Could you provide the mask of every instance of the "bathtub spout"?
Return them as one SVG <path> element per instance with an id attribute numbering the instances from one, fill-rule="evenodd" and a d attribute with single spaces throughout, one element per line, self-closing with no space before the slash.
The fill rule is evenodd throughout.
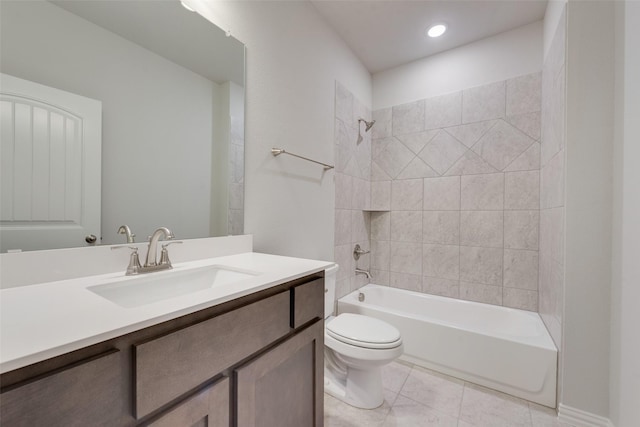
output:
<path id="1" fill-rule="evenodd" d="M 356 268 L 355 271 L 356 275 L 359 274 L 364 274 L 369 279 L 373 278 L 372 277 L 369 271 Z"/>

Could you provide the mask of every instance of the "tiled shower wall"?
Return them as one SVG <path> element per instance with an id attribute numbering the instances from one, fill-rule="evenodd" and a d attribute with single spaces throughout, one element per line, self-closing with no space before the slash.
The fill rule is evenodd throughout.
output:
<path id="1" fill-rule="evenodd" d="M 544 61 L 542 76 L 542 118 L 540 204 L 540 280 L 539 284 L 540 300 L 539 311 L 558 348 L 561 348 L 561 333 L 563 301 L 564 255 L 564 222 L 565 210 L 564 205 L 565 149 L 565 59 L 566 13 L 565 9 Z"/>
<path id="2" fill-rule="evenodd" d="M 536 73 L 373 112 L 376 123 L 373 129 L 371 176 L 370 225 L 372 282 L 428 293 L 536 311 L 538 306 L 538 235 L 539 227 L 541 74 Z"/>
<path id="3" fill-rule="evenodd" d="M 355 274 L 355 268 L 369 269 L 370 254 L 362 256 L 356 262 L 353 257 L 354 246 L 358 243 L 365 251 L 370 249 L 370 214 L 368 210 L 370 206 L 371 142 L 371 131 L 366 133 L 364 123 L 359 126 L 358 118 L 371 119 L 371 111 L 341 84 L 336 83 L 335 115 L 335 148 L 335 234 L 334 261 L 340 265 L 337 275 L 336 299 L 368 283 L 366 276 Z"/>

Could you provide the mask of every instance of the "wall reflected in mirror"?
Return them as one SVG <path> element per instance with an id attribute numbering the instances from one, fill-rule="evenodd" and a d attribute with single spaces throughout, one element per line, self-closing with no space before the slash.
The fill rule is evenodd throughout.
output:
<path id="1" fill-rule="evenodd" d="M 244 201 L 244 45 L 198 14 L 187 10 L 177 1 L 4 1 L 0 3 L 0 71 L 4 74 L 97 101 L 102 105 L 101 141 L 100 229 L 86 233 L 99 236 L 98 243 L 107 244 L 125 243 L 125 237 L 116 233 L 120 225 L 127 224 L 141 243 L 159 226 L 169 227 L 178 239 L 243 234 Z M 1 227 L 3 231 L 25 229 L 46 230 L 50 225 L 42 208 L 43 202 L 30 195 L 19 211 L 3 208 L 12 205 L 15 195 L 26 194 L 25 186 L 34 186 L 33 179 L 13 179 L 22 169 L 14 164 L 9 180 L 3 174 Z M 11 130 L 3 133 L 3 166 L 17 158 L 16 151 L 40 158 L 32 136 L 11 139 L 17 116 L 3 117 L 3 128 Z M 42 239 L 0 239 L 0 250 L 17 249 L 28 250 L 87 245 L 83 236 L 71 243 L 37 232 Z M 50 201 L 64 196 L 59 188 L 47 194 Z M 80 174 L 82 187 L 90 173 L 88 165 Z M 27 121 L 41 113 L 33 108 L 25 116 Z M 3 111 L 16 109 L 9 106 L 3 94 Z M 78 225 L 72 221 L 64 226 L 72 229 Z M 47 168 L 58 168 L 49 161 Z M 83 209 L 79 218 L 89 213 Z M 31 134 L 41 132 L 32 127 Z M 51 144 L 46 153 L 54 152 Z"/>

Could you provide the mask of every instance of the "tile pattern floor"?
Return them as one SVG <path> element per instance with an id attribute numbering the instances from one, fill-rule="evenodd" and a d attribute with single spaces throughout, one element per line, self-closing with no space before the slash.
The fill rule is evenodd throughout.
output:
<path id="1" fill-rule="evenodd" d="M 520 399 L 426 369 L 401 362 L 394 362 L 383 369 L 383 381 L 385 400 L 382 406 L 373 410 L 363 410 L 355 408 L 325 394 L 325 427 L 484 427 L 573 427 L 558 421 L 554 410 Z"/>

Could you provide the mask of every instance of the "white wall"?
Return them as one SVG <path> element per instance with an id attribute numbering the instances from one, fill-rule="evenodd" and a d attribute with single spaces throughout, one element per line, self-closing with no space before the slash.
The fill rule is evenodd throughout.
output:
<path id="1" fill-rule="evenodd" d="M 212 95 L 214 83 L 127 40 L 103 29 L 48 2 L 2 2 L 2 72 L 102 101 L 103 108 L 102 187 L 102 225 L 103 243 L 124 242 L 116 232 L 120 224 L 128 224 L 137 235 L 138 241 L 142 241 L 160 225 L 169 226 L 180 239 L 209 236 L 209 221 Z M 172 123 L 171 131 L 167 132 L 161 123 Z"/>
<path id="2" fill-rule="evenodd" d="M 565 306 L 563 324 L 563 369 L 561 405 L 585 411 L 600 417 L 607 417 L 609 412 L 609 356 L 611 273 L 612 176 L 614 124 L 614 2 L 598 2 L 568 1 L 567 10 L 567 127 L 565 207 L 566 219 Z M 592 29 L 600 26 L 608 30 L 596 32 Z"/>
<path id="3" fill-rule="evenodd" d="M 637 328 L 640 323 L 640 312 L 637 306 L 640 296 L 640 265 L 637 260 L 640 253 L 640 195 L 638 188 L 640 181 L 640 169 L 636 166 L 640 155 L 640 123 L 637 119 L 640 115 L 640 51 L 637 44 L 640 39 L 640 2 L 617 2 L 616 7 L 616 73 L 616 141 L 614 151 L 614 218 L 611 344 L 611 362 L 610 413 L 613 424 L 620 427 L 640 424 L 640 342 Z"/>
<path id="4" fill-rule="evenodd" d="M 371 105 L 371 80 L 368 72 L 355 56 L 319 16 L 308 2 L 193 2 L 193 6 L 223 29 L 228 30 L 246 45 L 246 91 L 245 232 L 253 234 L 255 251 L 328 260 L 333 259 L 334 225 L 334 171 L 323 172 L 322 167 L 288 156 L 273 157 L 270 152 L 272 147 L 280 147 L 295 153 L 333 164 L 333 154 L 335 80 L 339 81 L 367 105 Z"/>
<path id="5" fill-rule="evenodd" d="M 540 71 L 542 67 L 542 49 L 543 25 L 541 21 L 530 24 L 447 51 L 401 66 L 375 74 L 373 78 L 373 111 L 385 108 L 486 84 Z"/>

